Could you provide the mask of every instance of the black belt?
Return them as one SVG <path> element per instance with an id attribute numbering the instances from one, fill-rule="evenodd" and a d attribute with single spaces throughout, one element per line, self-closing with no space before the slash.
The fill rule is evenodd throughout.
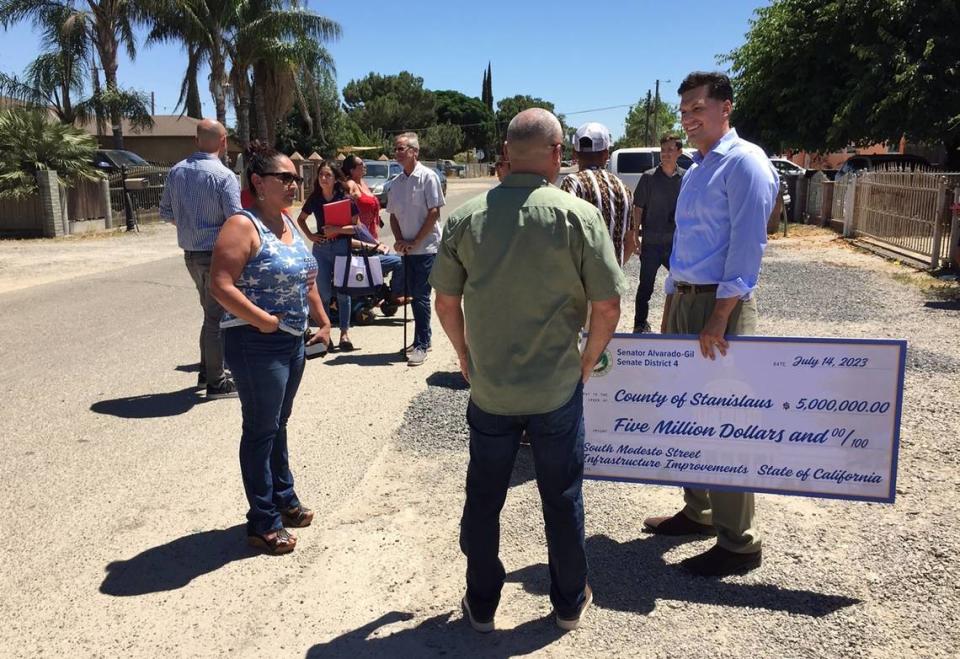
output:
<path id="1" fill-rule="evenodd" d="M 718 291 L 718 284 L 693 284 L 678 282 L 675 285 L 677 294 L 681 295 L 714 292 Z"/>

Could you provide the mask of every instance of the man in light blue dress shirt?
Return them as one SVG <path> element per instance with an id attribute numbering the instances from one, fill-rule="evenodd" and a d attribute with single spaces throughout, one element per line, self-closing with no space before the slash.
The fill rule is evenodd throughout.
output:
<path id="1" fill-rule="evenodd" d="M 679 86 L 681 122 L 690 142 L 698 148 L 693 165 L 683 178 L 676 209 L 676 228 L 665 289 L 667 295 L 661 328 L 664 333 L 698 335 L 703 358 L 725 357 L 728 346 L 725 336 L 756 334 L 757 309 L 754 295 L 766 242 L 766 225 L 778 194 L 779 180 L 762 148 L 739 137 L 729 124 L 733 95 L 730 79 L 723 73 L 693 72 Z M 700 576 L 719 576 L 750 571 L 761 564 L 761 540 L 754 523 L 754 494 L 748 493 L 684 488 L 685 508 L 671 517 L 649 517 L 644 523 L 647 531 L 670 536 L 717 536 L 717 544 L 707 552 L 684 560 L 681 565 Z"/>
<path id="2" fill-rule="evenodd" d="M 219 122 L 206 118 L 197 124 L 197 151 L 173 167 L 168 174 L 160 204 L 160 217 L 176 225 L 179 245 L 184 251 L 185 264 L 197 289 L 204 317 L 199 340 L 201 356 L 197 387 L 205 387 L 207 397 L 212 399 L 237 396 L 235 385 L 225 368 L 220 324 L 224 311 L 209 291 L 210 279 L 209 272 L 213 248 L 221 227 L 229 217 L 241 211 L 238 177 L 221 162 L 220 157 L 226 150 L 227 131 Z"/>

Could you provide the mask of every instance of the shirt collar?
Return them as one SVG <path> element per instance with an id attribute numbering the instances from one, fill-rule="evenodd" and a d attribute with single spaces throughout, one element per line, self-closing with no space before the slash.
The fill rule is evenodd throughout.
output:
<path id="1" fill-rule="evenodd" d="M 718 140 L 708 152 L 707 156 L 714 152 L 721 157 L 727 154 L 739 138 L 736 129 L 732 128 Z M 706 156 L 702 155 L 698 150 L 693 157 L 694 162 L 699 164 L 704 160 Z"/>
<path id="2" fill-rule="evenodd" d="M 215 160 L 219 160 L 218 154 L 213 154 L 202 151 L 195 151 L 190 157 L 191 159 L 196 160 L 202 159 Z"/>
<path id="3" fill-rule="evenodd" d="M 418 161 L 410 174 L 407 174 L 405 170 L 401 171 L 401 175 L 407 177 L 411 177 L 417 175 L 419 171 L 425 167 L 420 161 Z"/>
<path id="4" fill-rule="evenodd" d="M 546 186 L 550 183 L 544 176 L 538 174 L 528 173 L 509 173 L 500 184 L 504 187 L 517 188 L 532 188 Z"/>

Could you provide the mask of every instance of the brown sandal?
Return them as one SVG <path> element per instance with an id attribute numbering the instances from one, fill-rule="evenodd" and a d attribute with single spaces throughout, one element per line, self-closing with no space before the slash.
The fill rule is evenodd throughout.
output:
<path id="1" fill-rule="evenodd" d="M 281 519 L 285 526 L 295 528 L 302 528 L 310 525 L 314 517 L 314 511 L 302 506 L 291 507 L 281 511 Z"/>
<path id="2" fill-rule="evenodd" d="M 275 555 L 285 554 L 294 551 L 296 544 L 296 538 L 292 535 L 284 528 L 279 528 L 272 538 L 266 538 L 267 534 L 262 535 L 260 534 L 250 533 L 247 537 L 248 545 L 258 548 L 263 549 L 268 553 Z"/>

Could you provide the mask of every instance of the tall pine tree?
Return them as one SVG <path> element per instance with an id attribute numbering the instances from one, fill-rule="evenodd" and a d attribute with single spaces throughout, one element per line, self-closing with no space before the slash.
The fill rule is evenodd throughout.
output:
<path id="1" fill-rule="evenodd" d="M 492 112 L 493 108 L 492 79 L 492 71 L 490 62 L 488 62 L 488 67 L 484 75 L 482 90 L 481 99 L 485 106 Z"/>

